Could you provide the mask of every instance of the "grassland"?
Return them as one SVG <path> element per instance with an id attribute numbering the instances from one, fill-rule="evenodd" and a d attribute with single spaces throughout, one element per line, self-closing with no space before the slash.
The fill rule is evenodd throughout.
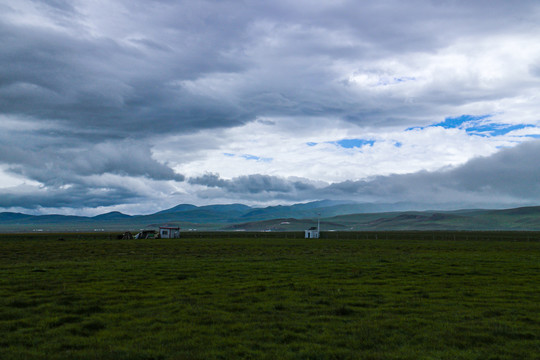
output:
<path id="1" fill-rule="evenodd" d="M 537 233 L 476 234 L 472 233 L 418 233 L 335 233 L 332 239 L 307 240 L 296 238 L 291 234 L 211 236 L 170 240 L 118 240 L 108 234 L 76 235 L 7 235 L 0 237 L 0 359 L 230 359 L 234 358 L 271 359 L 540 359 L 540 243 Z"/>

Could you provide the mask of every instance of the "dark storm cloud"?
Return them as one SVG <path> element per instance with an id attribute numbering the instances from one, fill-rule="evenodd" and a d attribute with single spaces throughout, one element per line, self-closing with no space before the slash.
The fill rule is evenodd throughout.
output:
<path id="1" fill-rule="evenodd" d="M 136 192 L 123 187 L 111 188 L 94 188 L 87 186 L 78 185 L 68 188 L 52 188 L 20 187 L 16 188 L 0 189 L 0 208 L 23 208 L 28 209 L 51 208 L 91 208 L 116 205 L 120 203 L 127 203 L 134 202 L 143 198 Z"/>
<path id="2" fill-rule="evenodd" d="M 481 157 L 473 159 L 463 165 L 450 169 L 432 172 L 423 171 L 411 174 L 383 176 L 376 177 L 368 181 L 348 181 L 330 185 L 321 191 L 324 196 L 356 196 L 361 199 L 383 201 L 410 201 L 427 204 L 455 203 L 470 206 L 490 204 L 530 204 L 540 202 L 540 161 L 537 155 L 540 150 L 540 140 L 521 144 L 513 148 L 503 150 L 489 157 Z"/>
<path id="3" fill-rule="evenodd" d="M 63 12 L 62 13 L 72 14 L 75 12 L 75 8 L 72 3 L 72 1 L 60 0 L 33 0 L 34 3 L 38 6 L 46 6 L 51 8 L 51 10 Z"/>
<path id="4" fill-rule="evenodd" d="M 540 201 L 540 160 L 537 155 L 540 150 L 540 141 L 533 141 L 518 145 L 514 148 L 504 149 L 492 156 L 475 158 L 460 166 L 450 169 L 431 172 L 423 171 L 411 174 L 383 176 L 379 176 L 367 181 L 347 181 L 330 185 L 321 191 L 326 195 L 343 196 L 351 195 L 387 201 L 394 199 L 401 201 L 416 201 L 426 203 L 437 203 L 453 201 L 472 204 L 483 202 L 495 202 L 497 198 L 507 201 L 534 203 Z"/>
<path id="5" fill-rule="evenodd" d="M 208 187 L 213 187 L 226 188 L 230 182 L 230 181 L 225 180 L 220 178 L 219 174 L 208 173 L 198 177 L 187 179 L 190 184 L 207 186 Z"/>
<path id="6" fill-rule="evenodd" d="M 134 177 L 144 177 L 155 180 L 167 180 L 184 181 L 184 176 L 176 173 L 169 167 L 154 160 L 148 146 L 127 141 L 115 143 L 109 142 L 92 145 L 85 149 L 60 149 L 52 147 L 45 147 L 34 153 L 15 147 L 6 148 L 0 145 L 0 160 L 5 163 L 10 164 L 8 169 L 12 172 L 47 185 L 67 185 L 84 182 L 84 177 L 95 175 L 111 174 Z"/>
<path id="7" fill-rule="evenodd" d="M 449 187 L 466 191 L 477 192 L 490 192 L 494 194 L 507 194 L 513 197 L 535 201 L 540 200 L 540 159 L 537 154 L 540 154 L 540 141 L 534 141 L 522 144 L 510 149 L 505 149 L 490 157 L 473 159 L 463 166 L 456 169 L 450 172 L 451 176 L 447 181 Z"/>
<path id="8" fill-rule="evenodd" d="M 236 193 L 256 194 L 265 193 L 280 193 L 287 194 L 299 191 L 304 191 L 314 189 L 314 186 L 308 183 L 297 180 L 290 180 L 281 177 L 257 174 L 237 177 L 230 180 L 223 179 L 217 174 L 206 174 L 202 176 L 188 179 L 190 184 L 221 188 L 227 192 Z"/>
<path id="9" fill-rule="evenodd" d="M 114 2 L 128 15 L 117 18 L 118 24 L 108 24 L 102 33 L 92 34 L 91 23 L 99 20 L 84 14 L 72 2 L 58 1 L 37 2 L 46 17 L 54 21 L 66 14 L 74 14 L 71 23 L 60 22 L 60 28 L 55 28 L 0 21 L 0 35 L 3 46 L 0 56 L 0 109 L 3 114 L 22 114 L 40 119 L 57 119 L 74 128 L 106 127 L 111 135 L 153 132 L 182 132 L 211 127 L 236 125 L 263 115 L 339 115 L 354 121 L 373 121 L 373 115 L 385 117 L 402 106 L 398 104 L 374 113 L 371 104 L 359 104 L 357 98 L 337 82 L 331 66 L 341 60 L 367 61 L 403 52 L 429 51 L 448 44 L 469 32 L 480 33 L 518 28 L 531 22 L 536 2 L 459 2 L 435 3 L 426 1 L 404 2 L 399 1 L 326 3 L 254 2 L 243 3 L 237 2 Z M 236 74 L 241 77 L 251 70 L 258 78 L 247 77 L 228 93 L 218 97 L 188 89 L 182 81 L 195 81 L 217 73 Z M 225 84 L 214 84 L 227 90 Z"/>
<path id="10" fill-rule="evenodd" d="M 99 127 L 107 129 L 110 136 L 136 134 L 143 136 L 148 132 L 183 131 L 192 131 L 199 128 L 238 124 L 243 115 L 232 106 L 214 99 L 209 99 L 188 92 L 180 86 L 169 84 L 171 80 L 189 78 L 205 70 L 195 68 L 202 65 L 192 63 L 190 69 L 162 69 L 159 58 L 146 54 L 135 48 L 130 48 L 111 39 L 78 39 L 67 34 L 39 29 L 18 29 L 8 28 L 4 25 L 1 29 L 3 43 L 7 49 L 0 54 L 0 63 L 4 64 L 0 73 L 0 108 L 4 114 L 21 114 L 38 119 L 51 119 L 64 121 L 66 128 L 75 130 Z M 173 62 L 170 55 L 161 60 Z"/>
<path id="11" fill-rule="evenodd" d="M 74 24 L 61 30 L 44 27 L 13 24 L 2 22 L 0 28 L 3 50 L 0 54 L 0 109 L 3 114 L 22 114 L 38 119 L 52 119 L 64 121 L 66 127 L 74 129 L 102 127 L 108 130 L 109 136 L 152 133 L 170 131 L 192 131 L 199 128 L 236 125 L 247 118 L 237 106 L 186 91 L 179 82 L 184 80 L 196 78 L 205 73 L 220 71 L 239 71 L 242 63 L 234 62 L 220 54 L 227 46 L 210 34 L 220 30 L 208 27 L 209 31 L 194 28 L 192 34 L 179 27 L 172 29 L 174 42 L 170 45 L 159 39 L 141 38 L 128 41 L 105 34 L 101 36 L 90 36 L 84 24 Z M 159 25 L 160 18 L 156 18 L 154 23 L 142 23 L 140 30 L 150 32 L 165 30 L 167 24 Z M 125 24 L 134 27 L 138 24 Z M 143 15 L 135 13 L 135 17 Z"/>
<path id="12" fill-rule="evenodd" d="M 42 144 L 34 145 L 34 151 L 27 151 L 33 146 L 30 138 L 28 143 L 19 144 L 4 142 L 0 145 L 0 162 L 7 164 L 6 171 L 33 181 L 37 181 L 41 186 L 25 185 L 0 189 L 0 208 L 24 208 L 28 209 L 51 208 L 90 208 L 133 203 L 145 199 L 152 190 L 142 186 L 140 182 L 157 181 L 184 181 L 184 176 L 175 172 L 169 167 L 154 160 L 149 147 L 135 142 L 126 141 L 89 144 L 87 148 L 60 148 Z M 163 183 L 158 191 L 173 192 L 173 188 Z"/>

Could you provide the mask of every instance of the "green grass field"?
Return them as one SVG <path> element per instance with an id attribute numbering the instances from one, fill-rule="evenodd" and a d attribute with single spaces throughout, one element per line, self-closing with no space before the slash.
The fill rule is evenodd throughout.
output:
<path id="1" fill-rule="evenodd" d="M 424 233 L 372 237 L 352 232 L 349 237 L 340 233 L 339 239 L 304 240 L 281 234 L 274 237 L 208 237 L 170 240 L 109 240 L 108 235 L 5 235 L 0 237 L 0 359 L 232 359 L 236 358 L 267 359 L 540 359 L 540 242 L 527 234 L 506 235 L 502 240 L 485 235 L 455 240 L 450 233 L 445 241 Z"/>

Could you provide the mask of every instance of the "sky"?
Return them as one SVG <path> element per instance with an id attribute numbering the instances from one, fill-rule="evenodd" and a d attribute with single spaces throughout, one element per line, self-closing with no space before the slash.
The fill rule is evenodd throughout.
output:
<path id="1" fill-rule="evenodd" d="M 114 210 L 130 214 L 148 214 L 186 202 L 197 205 L 235 203 L 257 206 L 298 203 L 325 199 L 388 204 L 405 203 L 419 209 L 500 208 L 540 204 L 540 1 L 468 0 L 295 1 L 59 0 L 0 0 L 0 211 L 94 215 Z"/>

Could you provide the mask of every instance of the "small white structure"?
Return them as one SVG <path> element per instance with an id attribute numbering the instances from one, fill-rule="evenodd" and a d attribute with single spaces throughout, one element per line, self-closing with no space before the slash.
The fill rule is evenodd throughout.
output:
<path id="1" fill-rule="evenodd" d="M 160 226 L 159 229 L 159 234 L 160 238 L 167 239 L 176 238 L 180 238 L 180 227 L 176 226 Z"/>
<path id="2" fill-rule="evenodd" d="M 305 231 L 305 238 L 313 238 L 318 239 L 320 235 L 320 220 L 318 217 L 317 226 L 318 227 L 311 227 L 310 229 L 306 230 Z M 318 214 L 319 216 L 321 215 L 319 214 Z"/>
<path id="3" fill-rule="evenodd" d="M 319 238 L 319 230 L 315 227 L 311 227 L 310 229 L 306 230 L 305 231 L 305 237 L 306 239 L 311 238 Z"/>

